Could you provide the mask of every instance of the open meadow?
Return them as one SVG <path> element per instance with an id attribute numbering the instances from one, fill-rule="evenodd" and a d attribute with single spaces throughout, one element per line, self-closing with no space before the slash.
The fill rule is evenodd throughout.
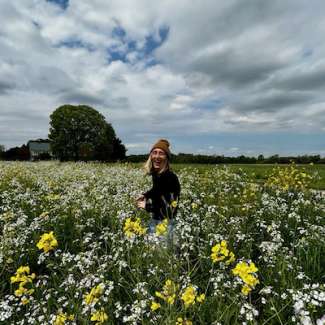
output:
<path id="1" fill-rule="evenodd" d="M 325 197 L 310 188 L 324 189 L 324 180 L 313 174 L 324 175 L 324 167 L 308 166 L 304 169 L 295 165 L 283 166 L 277 170 L 242 167 L 174 165 L 181 184 L 181 196 L 173 238 L 168 240 L 166 234 L 166 222 L 158 227 L 154 235 L 147 235 L 147 226 L 150 216 L 144 211 L 136 210 L 134 198 L 151 187 L 151 178 L 144 176 L 143 170 L 130 164 L 113 164 L 41 162 L 0 162 L 0 324 L 159 324 L 164 325 L 221 324 L 325 324 Z"/>

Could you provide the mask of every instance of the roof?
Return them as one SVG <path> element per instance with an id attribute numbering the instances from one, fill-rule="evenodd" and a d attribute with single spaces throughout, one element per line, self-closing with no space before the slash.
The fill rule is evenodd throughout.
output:
<path id="1" fill-rule="evenodd" d="M 29 141 L 28 145 L 30 150 L 30 151 L 37 152 L 49 152 L 50 150 L 50 145 L 49 143 L 45 143 Z"/>

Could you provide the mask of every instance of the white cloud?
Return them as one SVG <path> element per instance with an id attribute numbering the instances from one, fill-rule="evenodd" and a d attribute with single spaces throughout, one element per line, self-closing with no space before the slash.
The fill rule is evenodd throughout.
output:
<path id="1" fill-rule="evenodd" d="M 131 144 L 149 144 L 159 136 L 174 137 L 192 134 L 216 134 L 220 132 L 276 132 L 280 131 L 301 132 L 324 132 L 324 94 L 325 80 L 323 76 L 325 47 L 322 41 L 325 25 L 322 19 L 323 2 L 315 0 L 315 6 L 308 5 L 303 1 L 281 1 L 263 2 L 252 0 L 244 3 L 240 1 L 208 1 L 189 3 L 185 1 L 164 1 L 157 6 L 153 1 L 115 1 L 95 0 L 91 2 L 70 1 L 67 10 L 44 0 L 13 1 L 0 3 L 0 17 L 2 24 L 0 35 L 0 126 L 1 132 L 0 143 L 17 144 L 25 142 L 34 137 L 46 137 L 49 115 L 58 106 L 65 103 L 90 104 L 103 113 L 112 124 L 121 138 L 133 148 L 141 148 Z M 163 44 L 152 52 L 146 52 L 149 35 L 156 42 L 162 42 L 161 27 L 169 31 Z M 114 61 L 114 53 L 127 61 Z"/>

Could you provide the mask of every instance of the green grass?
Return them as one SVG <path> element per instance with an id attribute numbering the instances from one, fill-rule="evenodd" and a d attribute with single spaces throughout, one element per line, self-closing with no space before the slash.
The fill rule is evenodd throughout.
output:
<path id="1" fill-rule="evenodd" d="M 259 183 L 264 183 L 268 178 L 274 168 L 277 167 L 284 168 L 290 166 L 287 164 L 230 164 L 226 166 L 232 168 L 230 169 L 236 173 L 240 173 L 244 172 L 250 178 L 255 179 Z M 296 166 L 300 169 L 304 169 L 308 174 L 316 174 L 318 175 L 315 180 L 311 184 L 311 188 L 319 190 L 325 190 L 325 165 L 317 164 L 319 165 L 313 165 L 305 164 Z M 204 172 L 208 169 L 213 167 L 216 165 L 198 164 L 172 164 L 173 170 L 178 171 L 185 168 L 192 168 L 194 167 L 200 171 L 198 172 Z"/>

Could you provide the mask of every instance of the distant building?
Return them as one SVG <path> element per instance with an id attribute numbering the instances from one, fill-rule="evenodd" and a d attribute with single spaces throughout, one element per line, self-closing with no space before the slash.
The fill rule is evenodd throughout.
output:
<path id="1" fill-rule="evenodd" d="M 28 141 L 27 145 L 29 149 L 30 155 L 30 160 L 34 160 L 48 158 L 49 160 L 52 156 L 50 145 L 50 141 L 48 140 L 39 139 L 37 140 L 32 140 Z"/>

